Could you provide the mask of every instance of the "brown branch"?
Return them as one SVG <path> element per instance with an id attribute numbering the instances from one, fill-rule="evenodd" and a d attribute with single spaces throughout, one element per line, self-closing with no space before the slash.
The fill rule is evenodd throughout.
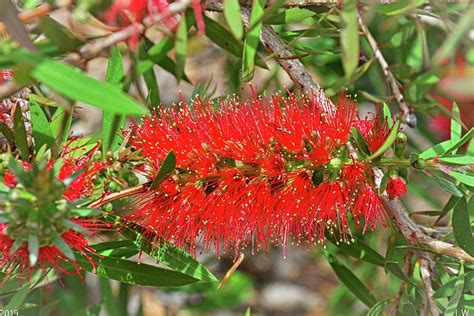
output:
<path id="1" fill-rule="evenodd" d="M 111 194 L 103 197 L 103 198 L 98 200 L 94 202 L 89 205 L 90 208 L 98 208 L 110 202 L 127 197 L 135 195 L 141 193 L 146 192 L 151 184 L 148 182 L 147 183 L 141 184 L 137 186 L 133 187 L 117 192 Z"/>
<path id="2" fill-rule="evenodd" d="M 174 2 L 170 4 L 167 11 L 167 15 L 158 14 L 149 16 L 144 19 L 142 23 L 134 23 L 119 31 L 97 40 L 91 43 L 88 43 L 82 47 L 79 51 L 82 57 L 88 60 L 98 56 L 103 50 L 120 42 L 127 40 L 137 33 L 141 33 L 146 30 L 146 28 L 150 27 L 160 22 L 169 17 L 185 11 L 191 1 L 189 0 L 182 0 L 184 1 Z"/>
<path id="3" fill-rule="evenodd" d="M 36 19 L 46 15 L 51 11 L 51 6 L 48 4 L 42 4 L 36 8 L 26 11 L 24 11 L 20 12 L 18 16 L 20 20 L 24 23 L 30 23 Z M 6 28 L 4 23 L 0 21 L 0 33 L 2 33 Z"/>
<path id="4" fill-rule="evenodd" d="M 406 209 L 399 199 L 392 200 L 385 196 L 382 199 L 388 208 L 393 219 L 400 232 L 410 245 L 417 246 L 428 249 L 435 253 L 451 257 L 458 260 L 462 260 L 474 263 L 474 258 L 468 254 L 462 249 L 453 245 L 433 238 L 425 234 L 419 226 L 410 218 Z"/>
<path id="5" fill-rule="evenodd" d="M 431 280 L 432 276 L 433 268 L 434 266 L 432 258 L 427 254 L 418 254 L 420 266 L 420 272 L 422 280 L 423 289 L 427 298 L 427 307 L 431 316 L 438 316 L 439 314 L 436 303 L 433 297 L 434 293 Z"/>
<path id="6" fill-rule="evenodd" d="M 378 44 L 373 36 L 368 29 L 363 20 L 361 14 L 357 11 L 357 17 L 359 26 L 362 32 L 366 36 L 367 40 L 373 51 L 374 55 L 381 67 L 384 75 L 386 79 L 389 84 L 401 111 L 401 115 L 404 122 L 406 121 L 406 119 L 410 112 L 409 108 L 394 76 L 390 69 L 388 64 L 383 55 L 380 49 Z"/>

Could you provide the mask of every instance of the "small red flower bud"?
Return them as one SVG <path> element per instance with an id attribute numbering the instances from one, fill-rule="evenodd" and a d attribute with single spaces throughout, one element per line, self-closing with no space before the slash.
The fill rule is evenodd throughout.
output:
<path id="1" fill-rule="evenodd" d="M 388 183 L 386 190 L 388 196 L 392 199 L 398 198 L 404 195 L 407 191 L 406 184 L 404 180 L 401 177 L 398 176 L 394 177 L 390 177 Z"/>

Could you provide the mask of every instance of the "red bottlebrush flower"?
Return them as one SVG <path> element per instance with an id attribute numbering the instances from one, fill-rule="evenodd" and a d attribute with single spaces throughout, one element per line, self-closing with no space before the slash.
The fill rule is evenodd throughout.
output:
<path id="1" fill-rule="evenodd" d="M 7 210 L 6 215 L 9 220 L 6 224 L 0 224 L 0 268 L 8 273 L 15 271 L 28 276 L 37 268 L 45 271 L 51 267 L 58 272 L 69 274 L 78 273 L 82 268 L 76 261 L 69 258 L 50 241 L 56 236 L 52 235 L 45 237 L 46 233 L 37 236 L 40 245 L 36 264 L 32 266 L 29 259 L 29 249 L 27 240 L 31 233 L 26 223 L 32 217 L 27 214 L 20 215 L 13 201 L 12 206 Z M 107 224 L 95 219 L 80 219 L 75 217 L 74 213 L 69 212 L 69 207 L 64 205 L 65 201 L 60 198 L 55 201 L 46 202 L 41 200 L 35 206 L 42 210 L 38 222 L 47 227 L 53 227 L 51 232 L 58 231 L 64 232 L 59 236 L 70 249 L 80 252 L 93 266 L 94 264 L 90 256 L 95 252 L 88 244 L 88 236 L 86 232 L 93 234 L 97 231 L 106 229 Z M 94 193 L 94 185 L 91 179 L 96 173 L 105 167 L 108 163 L 93 161 L 92 157 L 97 147 L 77 157 L 82 147 L 71 146 L 72 140 L 64 149 L 61 155 L 63 161 L 57 177 L 57 181 L 64 181 L 66 187 L 62 196 L 69 201 L 90 196 Z M 11 188 L 15 188 L 18 183 L 12 171 L 7 171 L 4 178 L 5 184 Z M 70 228 L 64 224 L 65 220 L 70 221 L 81 227 L 80 231 Z M 55 162 L 50 160 L 46 165 L 45 170 L 51 170 Z M 19 241 L 25 241 L 12 253 L 12 247 L 17 247 L 15 243 Z M 30 164 L 23 162 L 23 169 L 28 170 L 32 169 Z M 51 191 L 62 187 L 51 183 Z M 46 215 L 45 210 L 50 210 L 50 216 Z M 8 216 L 16 212 L 18 216 Z M 61 205 L 56 207 L 51 205 Z"/>
<path id="2" fill-rule="evenodd" d="M 6 272 L 7 276 L 10 272 L 16 271 L 21 274 L 26 273 L 28 278 L 37 267 L 45 273 L 49 268 L 53 268 L 58 272 L 69 274 L 78 274 L 82 268 L 76 262 L 67 257 L 55 246 L 39 246 L 37 263 L 34 267 L 30 266 L 28 244 L 26 243 L 19 248 L 12 252 L 12 248 L 15 242 L 6 234 L 7 228 L 7 224 L 0 224 L 0 269 Z M 77 251 L 83 255 L 93 266 L 94 264 L 90 256 L 96 251 L 88 245 L 87 237 L 83 234 L 70 230 L 61 235 L 62 240 L 72 249 Z M 88 228 L 96 226 L 93 223 Z"/>
<path id="3" fill-rule="evenodd" d="M 17 184 L 16 178 L 12 172 L 11 171 L 7 171 L 4 176 L 4 183 L 7 187 L 12 188 L 14 188 Z"/>
<path id="4" fill-rule="evenodd" d="M 375 227 L 375 224 L 378 222 L 385 226 L 387 221 L 386 211 L 380 197 L 374 190 L 371 186 L 367 185 L 368 186 L 362 187 L 355 201 L 354 206 L 352 212 L 356 217 L 362 217 L 364 220 L 364 224 L 363 232 L 364 234 L 368 226 L 372 231 Z"/>
<path id="5" fill-rule="evenodd" d="M 172 30 L 176 28 L 178 24 L 178 21 L 175 16 L 175 13 L 170 12 L 169 6 L 172 1 L 166 0 L 119 0 L 113 2 L 105 14 L 105 19 L 109 24 L 114 25 L 127 26 L 134 23 L 138 23 L 148 16 L 158 14 L 162 17 L 161 24 L 165 26 L 167 29 Z M 204 33 L 204 19 L 201 5 L 199 0 L 193 0 L 193 8 L 196 20 L 196 24 L 199 32 L 202 34 Z M 135 46 L 138 40 L 138 33 L 130 39 L 131 45 Z"/>
<path id="6" fill-rule="evenodd" d="M 77 150 L 82 150 L 78 147 L 70 147 L 72 140 L 67 144 L 66 144 L 62 153 L 61 156 L 64 160 L 57 177 L 58 180 L 62 181 L 80 171 L 83 170 L 83 172 L 77 175 L 68 185 L 64 193 L 65 198 L 70 201 L 90 196 L 94 193 L 94 185 L 92 182 L 92 177 L 99 171 L 106 167 L 110 163 L 106 162 L 91 162 L 92 155 L 96 152 L 98 146 L 89 151 L 87 154 L 76 158 L 74 157 L 68 157 L 68 154 Z M 10 188 L 13 188 L 18 184 L 15 176 L 9 169 L 4 176 L 4 184 Z M 26 162 L 22 162 L 23 169 L 27 171 L 31 170 L 30 164 Z M 51 169 L 54 164 L 53 160 L 47 163 L 47 169 Z"/>
<path id="7" fill-rule="evenodd" d="M 130 145 L 141 152 L 146 163 L 145 172 L 150 181 L 154 179 L 164 158 L 172 150 L 177 156 L 176 172 L 157 187 L 137 196 L 138 209 L 127 216 L 131 224 L 141 225 L 161 238 L 194 251 L 197 242 L 207 250 L 214 244 L 216 252 L 251 245 L 252 249 L 266 249 L 270 243 L 281 244 L 285 248 L 289 240 L 313 244 L 325 238 L 325 232 L 337 230 L 340 238 L 347 240 L 350 234 L 349 221 L 351 213 L 360 216 L 379 216 L 379 208 L 359 214 L 360 210 L 352 210 L 359 195 L 372 197 L 362 189 L 371 184 L 371 167 L 354 162 L 345 164 L 338 157 L 356 119 L 355 104 L 342 96 L 336 108 L 320 94 L 299 96 L 260 98 L 254 97 L 253 101 L 239 102 L 235 99 L 220 101 L 219 110 L 207 100 L 198 99 L 189 106 L 183 104 L 180 109 L 168 108 L 143 119 L 141 126 L 133 121 L 130 133 Z M 332 167 L 329 179 L 326 172 L 330 162 Z M 319 174 L 327 179 L 313 180 Z"/>
<path id="8" fill-rule="evenodd" d="M 394 177 L 390 177 L 387 186 L 386 191 L 389 197 L 392 199 L 398 198 L 404 195 L 407 191 L 406 184 L 404 180 L 401 177 L 398 176 Z"/>
<path id="9" fill-rule="evenodd" d="M 384 119 L 380 112 L 379 108 L 377 106 L 377 111 L 373 118 L 367 118 L 363 120 L 359 119 L 356 123 L 356 128 L 364 137 L 367 143 L 369 148 L 372 153 L 376 152 L 383 144 L 392 130 L 388 127 L 388 123 L 386 118 Z"/>
<path id="10" fill-rule="evenodd" d="M 13 188 L 17 185 L 17 181 L 15 175 L 9 170 L 5 172 L 4 176 L 4 180 L 3 180 L 5 185 L 10 188 Z M 22 167 L 27 171 L 31 170 L 31 168 L 30 164 L 26 162 L 22 162 Z"/>

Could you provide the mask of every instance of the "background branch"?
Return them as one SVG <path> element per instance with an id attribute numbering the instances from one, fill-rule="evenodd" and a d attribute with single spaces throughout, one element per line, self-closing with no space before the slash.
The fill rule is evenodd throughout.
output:
<path id="1" fill-rule="evenodd" d="M 406 119 L 410 112 L 409 108 L 394 76 L 389 67 L 389 66 L 382 53 L 377 42 L 368 29 L 363 20 L 361 14 L 357 10 L 357 18 L 360 29 L 367 39 L 367 40 L 373 51 L 375 57 L 382 69 L 384 75 L 391 88 L 392 91 L 399 106 L 401 113 L 402 121 L 406 123 Z"/>

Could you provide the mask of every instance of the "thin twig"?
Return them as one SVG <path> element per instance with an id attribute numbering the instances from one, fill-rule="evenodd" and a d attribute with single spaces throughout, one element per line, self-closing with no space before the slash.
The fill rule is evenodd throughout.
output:
<path id="1" fill-rule="evenodd" d="M 88 60 L 98 56 L 103 50 L 120 42 L 127 40 L 138 33 L 142 33 L 147 28 L 159 23 L 165 19 L 185 11 L 191 0 L 184 0 L 179 2 L 174 2 L 169 5 L 166 15 L 158 14 L 149 16 L 144 19 L 142 23 L 134 23 L 117 32 L 111 34 L 107 36 L 85 45 L 79 51 L 82 57 Z"/>
<path id="2" fill-rule="evenodd" d="M 20 20 L 24 23 L 30 23 L 34 20 L 43 16 L 47 15 L 51 10 L 51 6 L 48 4 L 41 4 L 41 5 L 37 7 L 27 11 L 24 11 L 20 12 L 18 16 Z M 0 33 L 4 31 L 5 31 L 6 28 L 4 23 L 0 21 Z"/>
<path id="3" fill-rule="evenodd" d="M 127 197 L 135 195 L 141 193 L 145 192 L 148 188 L 150 184 L 149 182 L 142 184 L 117 192 L 111 194 L 103 197 L 103 198 L 98 200 L 94 202 L 89 205 L 90 208 L 97 208 L 102 206 L 110 202 Z"/>
<path id="4" fill-rule="evenodd" d="M 437 308 L 436 303 L 433 297 L 434 293 L 431 280 L 432 278 L 432 267 L 434 266 L 432 258 L 428 254 L 424 253 L 425 254 L 418 254 L 420 265 L 420 272 L 422 280 L 423 288 L 427 298 L 427 305 L 429 312 L 431 316 L 438 316 L 439 312 Z"/>
<path id="5" fill-rule="evenodd" d="M 471 256 L 462 249 L 453 245 L 433 238 L 425 234 L 422 230 L 409 216 L 407 211 L 401 201 L 397 199 L 392 200 L 385 196 L 382 197 L 382 198 L 401 233 L 410 245 L 417 246 L 428 249 L 435 253 L 451 257 L 458 260 L 462 260 L 474 263 L 474 257 Z"/>
<path id="6" fill-rule="evenodd" d="M 232 275 L 237 269 L 240 265 L 244 259 L 244 253 L 240 253 L 239 256 L 239 257 L 229 270 L 227 272 L 222 280 L 218 286 L 217 289 L 219 289 L 229 280 Z"/>
<path id="7" fill-rule="evenodd" d="M 384 75 L 391 88 L 392 91 L 399 106 L 401 113 L 402 118 L 404 122 L 410 112 L 409 108 L 394 76 L 390 69 L 388 64 L 383 55 L 380 49 L 378 44 L 368 29 L 363 20 L 361 14 L 357 11 L 357 17 L 359 26 L 362 32 L 366 36 L 367 40 L 373 51 L 374 55 L 381 67 Z"/>

